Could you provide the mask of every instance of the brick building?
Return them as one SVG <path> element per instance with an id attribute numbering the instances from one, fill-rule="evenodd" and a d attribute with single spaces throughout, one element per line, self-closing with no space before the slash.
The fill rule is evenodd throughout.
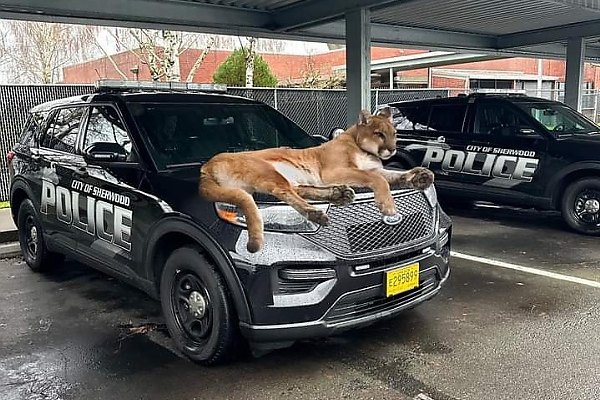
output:
<path id="1" fill-rule="evenodd" d="M 410 63 L 411 58 L 424 57 L 434 53 L 421 50 L 373 47 L 371 51 L 372 60 L 375 65 L 379 61 L 385 61 L 390 67 L 391 74 L 373 69 L 373 87 L 390 88 L 411 88 L 420 87 L 470 89 L 535 89 L 538 77 L 538 60 L 527 58 L 510 58 L 473 62 L 466 62 L 438 67 L 411 69 L 394 69 L 394 62 Z M 309 75 L 317 75 L 326 78 L 337 72 L 342 72 L 345 67 L 345 49 L 341 49 L 313 55 L 261 54 L 282 86 L 296 86 Z M 63 79 L 65 83 L 91 83 L 103 78 L 121 79 L 121 76 L 107 57 L 63 68 Z M 561 60 L 542 60 L 543 90 L 562 89 L 565 77 L 565 62 Z M 193 82 L 212 82 L 212 78 L 219 65 L 226 59 L 231 51 L 211 50 L 194 77 Z M 140 69 L 136 79 L 150 80 L 149 72 L 132 52 L 123 52 L 112 56 L 113 61 L 130 80 L 136 78 L 132 70 L 135 65 Z M 585 89 L 600 89 L 600 66 L 585 64 L 584 79 Z M 185 80 L 194 62 L 200 54 L 202 50 L 191 49 L 184 52 L 180 57 L 181 77 Z M 394 81 L 390 85 L 390 77 Z"/>

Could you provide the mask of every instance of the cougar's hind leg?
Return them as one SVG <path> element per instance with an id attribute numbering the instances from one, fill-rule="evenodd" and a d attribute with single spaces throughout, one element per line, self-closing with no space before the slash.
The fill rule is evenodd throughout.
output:
<path id="1" fill-rule="evenodd" d="M 252 196 L 247 192 L 242 189 L 223 187 L 211 177 L 205 174 L 202 174 L 200 185 L 200 194 L 205 200 L 213 202 L 223 202 L 232 204 L 238 207 L 246 217 L 247 226 L 249 239 L 247 245 L 247 250 L 252 253 L 258 252 L 262 247 L 264 243 L 263 222 L 261 216 Z"/>

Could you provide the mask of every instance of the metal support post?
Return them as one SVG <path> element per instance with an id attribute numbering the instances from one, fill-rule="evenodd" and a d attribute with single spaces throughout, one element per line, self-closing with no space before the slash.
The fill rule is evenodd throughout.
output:
<path id="1" fill-rule="evenodd" d="M 370 43 L 371 39 L 370 12 L 368 9 L 360 9 L 346 13 L 346 77 L 348 108 L 348 127 L 357 122 L 360 111 L 364 109 L 371 111 L 371 101 L 370 88 L 371 84 L 370 69 Z"/>
<path id="2" fill-rule="evenodd" d="M 581 105 L 582 101 L 581 92 L 583 76 L 584 60 L 585 43 L 583 38 L 579 37 L 580 38 L 569 38 L 567 44 L 566 76 L 565 89 L 565 94 L 564 103 L 581 112 Z"/>

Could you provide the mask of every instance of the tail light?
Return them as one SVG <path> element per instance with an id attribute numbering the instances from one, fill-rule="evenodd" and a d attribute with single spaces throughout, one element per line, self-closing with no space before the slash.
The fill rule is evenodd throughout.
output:
<path id="1" fill-rule="evenodd" d="M 6 156 L 8 163 L 12 162 L 13 158 L 14 160 L 15 153 L 13 151 L 9 151 Z"/>

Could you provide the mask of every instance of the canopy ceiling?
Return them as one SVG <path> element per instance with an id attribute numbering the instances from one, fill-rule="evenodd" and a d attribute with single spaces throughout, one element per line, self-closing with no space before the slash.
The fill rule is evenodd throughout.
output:
<path id="1" fill-rule="evenodd" d="M 566 51 L 566 40 L 571 37 L 586 37 L 586 61 L 600 61 L 600 0 L 336 0 L 61 0 L 0 0 L 0 18 L 138 27 L 163 28 L 237 35 L 248 35 L 296 40 L 343 42 L 345 38 L 344 13 L 360 8 L 369 8 L 371 12 L 372 45 L 412 47 L 503 55 L 520 54 L 537 57 L 564 58 Z"/>

